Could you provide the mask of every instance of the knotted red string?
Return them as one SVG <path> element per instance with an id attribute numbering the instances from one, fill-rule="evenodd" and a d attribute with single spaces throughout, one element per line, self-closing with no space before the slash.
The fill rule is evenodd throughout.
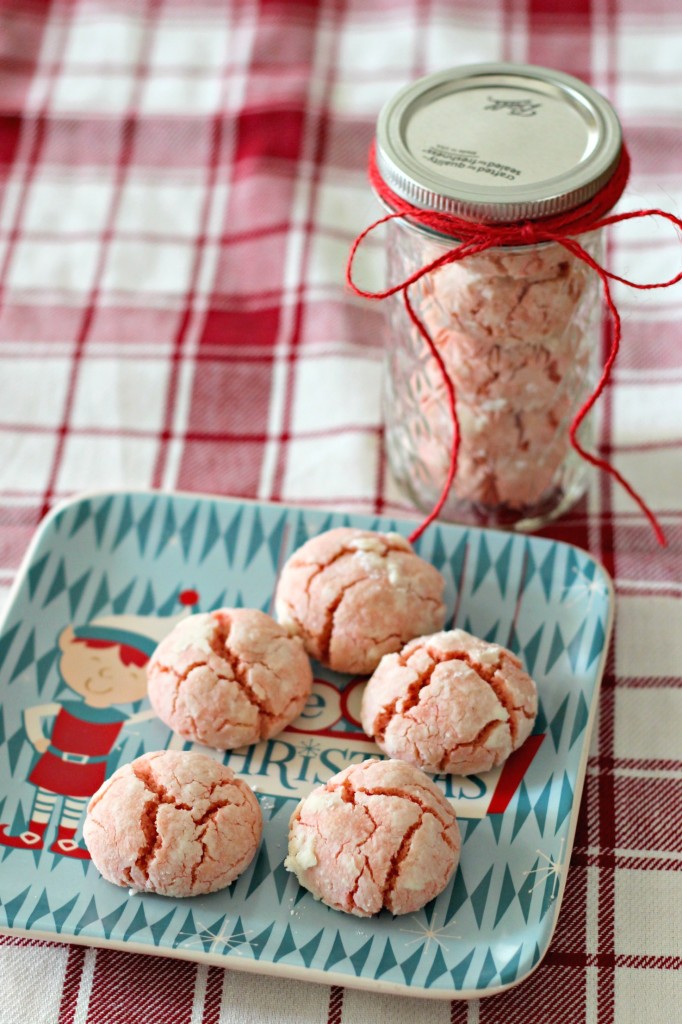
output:
<path id="1" fill-rule="evenodd" d="M 375 146 L 370 151 L 369 176 L 374 191 L 392 212 L 374 222 L 358 236 L 351 247 L 346 270 L 346 283 L 356 295 L 378 301 L 401 292 L 408 315 L 427 345 L 439 368 L 446 390 L 453 429 L 449 470 L 440 497 L 427 517 L 411 535 L 410 540 L 415 541 L 439 514 L 446 500 L 456 474 L 460 438 L 454 386 L 432 338 L 411 304 L 408 293 L 410 286 L 445 265 L 459 261 L 492 248 L 556 242 L 586 264 L 599 276 L 612 324 L 611 347 L 597 386 L 575 415 L 569 431 L 571 445 L 584 460 L 609 473 L 634 500 L 649 520 L 659 545 L 666 546 L 664 533 L 655 515 L 638 493 L 608 461 L 586 451 L 577 438 L 578 428 L 606 386 L 620 346 L 621 322 L 608 282 L 612 280 L 636 289 L 647 290 L 669 287 L 682 280 L 682 270 L 667 281 L 646 284 L 638 283 L 610 272 L 595 260 L 582 246 L 576 236 L 628 220 L 652 216 L 663 218 L 682 230 L 682 221 L 671 213 L 656 208 L 613 214 L 608 214 L 624 191 L 630 172 L 629 154 L 624 146 L 617 170 L 603 188 L 587 202 L 572 210 L 540 219 L 511 223 L 473 222 L 452 214 L 418 208 L 392 191 L 381 176 L 376 163 Z M 454 239 L 452 248 L 398 283 L 382 291 L 367 291 L 356 285 L 352 275 L 355 256 L 364 239 L 379 226 L 393 219 L 400 219 L 418 224 Z"/>

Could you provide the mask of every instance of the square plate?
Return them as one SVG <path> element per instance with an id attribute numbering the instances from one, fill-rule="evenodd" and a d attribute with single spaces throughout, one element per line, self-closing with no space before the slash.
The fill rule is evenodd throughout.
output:
<path id="1" fill-rule="evenodd" d="M 74 641 L 70 629 L 90 625 L 90 634 L 133 633 L 153 646 L 183 613 L 226 606 L 248 606 L 270 611 L 276 576 L 285 558 L 309 536 L 341 524 L 410 534 L 409 522 L 184 495 L 152 493 L 112 493 L 77 498 L 57 508 L 41 525 L 17 579 L 0 633 L 0 896 L 0 931 L 178 957 L 245 970 L 432 998 L 472 998 L 495 993 L 524 979 L 549 947 L 563 892 L 614 607 L 611 583 L 603 568 L 582 550 L 544 539 L 442 524 L 432 525 L 415 547 L 444 574 L 451 623 L 515 650 L 539 685 L 540 710 L 533 735 L 501 770 L 469 778 L 437 777 L 459 814 L 463 837 L 460 867 L 444 892 L 419 912 L 394 919 L 386 910 L 373 919 L 357 919 L 317 903 L 284 868 L 289 815 L 300 797 L 347 765 L 379 753 L 359 728 L 358 715 L 362 682 L 315 666 L 314 692 L 302 716 L 277 738 L 223 756 L 224 761 L 247 778 L 258 794 L 264 817 L 264 839 L 252 864 L 227 890 L 181 901 L 150 894 L 132 894 L 103 880 L 89 860 L 76 857 L 85 799 L 73 798 L 87 771 L 106 775 L 145 751 L 191 746 L 178 739 L 140 703 L 112 705 L 103 722 L 81 721 L 83 682 L 70 689 L 74 669 L 60 651 Z M 40 758 L 41 736 L 65 742 L 52 731 L 59 710 L 70 713 L 69 729 L 107 730 L 107 756 L 87 765 L 71 762 L 48 796 L 28 780 Z M 26 831 L 33 813 L 51 815 L 41 848 L 6 845 Z M 75 839 L 52 851 L 63 822 L 77 828 Z M 113 679 L 121 681 L 129 670 L 116 658 Z"/>

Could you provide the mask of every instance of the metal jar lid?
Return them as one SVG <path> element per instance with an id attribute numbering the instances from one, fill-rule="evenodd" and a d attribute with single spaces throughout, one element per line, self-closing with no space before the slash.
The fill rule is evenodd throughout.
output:
<path id="1" fill-rule="evenodd" d="M 570 75 L 536 66 L 498 63 L 453 68 L 418 80 L 403 89 L 382 108 L 377 125 L 377 166 L 388 187 L 415 206 L 453 214 L 468 219 L 504 222 L 539 218 L 575 208 L 590 199 L 611 178 L 618 164 L 622 147 L 621 125 L 610 103 L 595 90 Z"/>

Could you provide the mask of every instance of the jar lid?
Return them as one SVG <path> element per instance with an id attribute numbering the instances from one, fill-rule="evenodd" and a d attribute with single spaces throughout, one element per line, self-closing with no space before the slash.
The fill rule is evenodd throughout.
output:
<path id="1" fill-rule="evenodd" d="M 592 88 L 570 75 L 537 66 L 497 63 L 453 68 L 418 80 L 404 88 L 383 107 L 378 120 L 376 156 L 379 173 L 393 191 L 416 206 L 478 220 L 510 222 L 547 216 L 578 207 L 596 194 L 615 172 L 621 155 L 622 135 L 618 117 L 609 102 Z"/>

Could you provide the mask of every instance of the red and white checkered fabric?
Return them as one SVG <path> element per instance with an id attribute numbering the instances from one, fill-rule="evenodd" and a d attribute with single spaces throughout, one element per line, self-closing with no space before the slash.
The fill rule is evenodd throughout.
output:
<path id="1" fill-rule="evenodd" d="M 587 80 L 613 101 L 623 122 L 635 169 L 621 209 L 662 206 L 680 215 L 682 204 L 682 10 L 675 0 L 97 0 L 3 0 L 0 13 L 0 599 L 4 599 L 34 529 L 55 499 L 82 489 L 149 486 L 359 509 L 408 511 L 386 475 L 380 423 L 381 310 L 348 295 L 342 280 L 350 241 L 378 213 L 364 177 L 367 150 L 380 104 L 409 79 L 450 65 L 504 59 L 551 65 Z M 682 947 L 682 351 L 679 339 L 682 286 L 643 294 L 615 288 L 624 323 L 623 350 L 600 412 L 600 448 L 646 498 L 663 523 L 670 547 L 659 550 L 641 513 L 606 479 L 595 479 L 587 501 L 551 532 L 589 549 L 615 577 L 618 601 L 615 641 L 607 669 L 568 887 L 553 944 L 538 971 L 517 989 L 478 1003 L 427 1003 L 234 973 L 177 961 L 7 938 L 0 944 L 0 1021 L 193 1024 L 295 1022 L 299 1024 L 401 1024 L 424 1012 L 431 1024 L 610 1024 L 670 1024 L 680 1020 Z M 645 219 L 616 229 L 610 241 L 610 268 L 639 280 L 662 280 L 680 268 L 680 244 L 671 230 Z M 364 280 L 382 280 L 382 247 L 368 243 Z"/>

